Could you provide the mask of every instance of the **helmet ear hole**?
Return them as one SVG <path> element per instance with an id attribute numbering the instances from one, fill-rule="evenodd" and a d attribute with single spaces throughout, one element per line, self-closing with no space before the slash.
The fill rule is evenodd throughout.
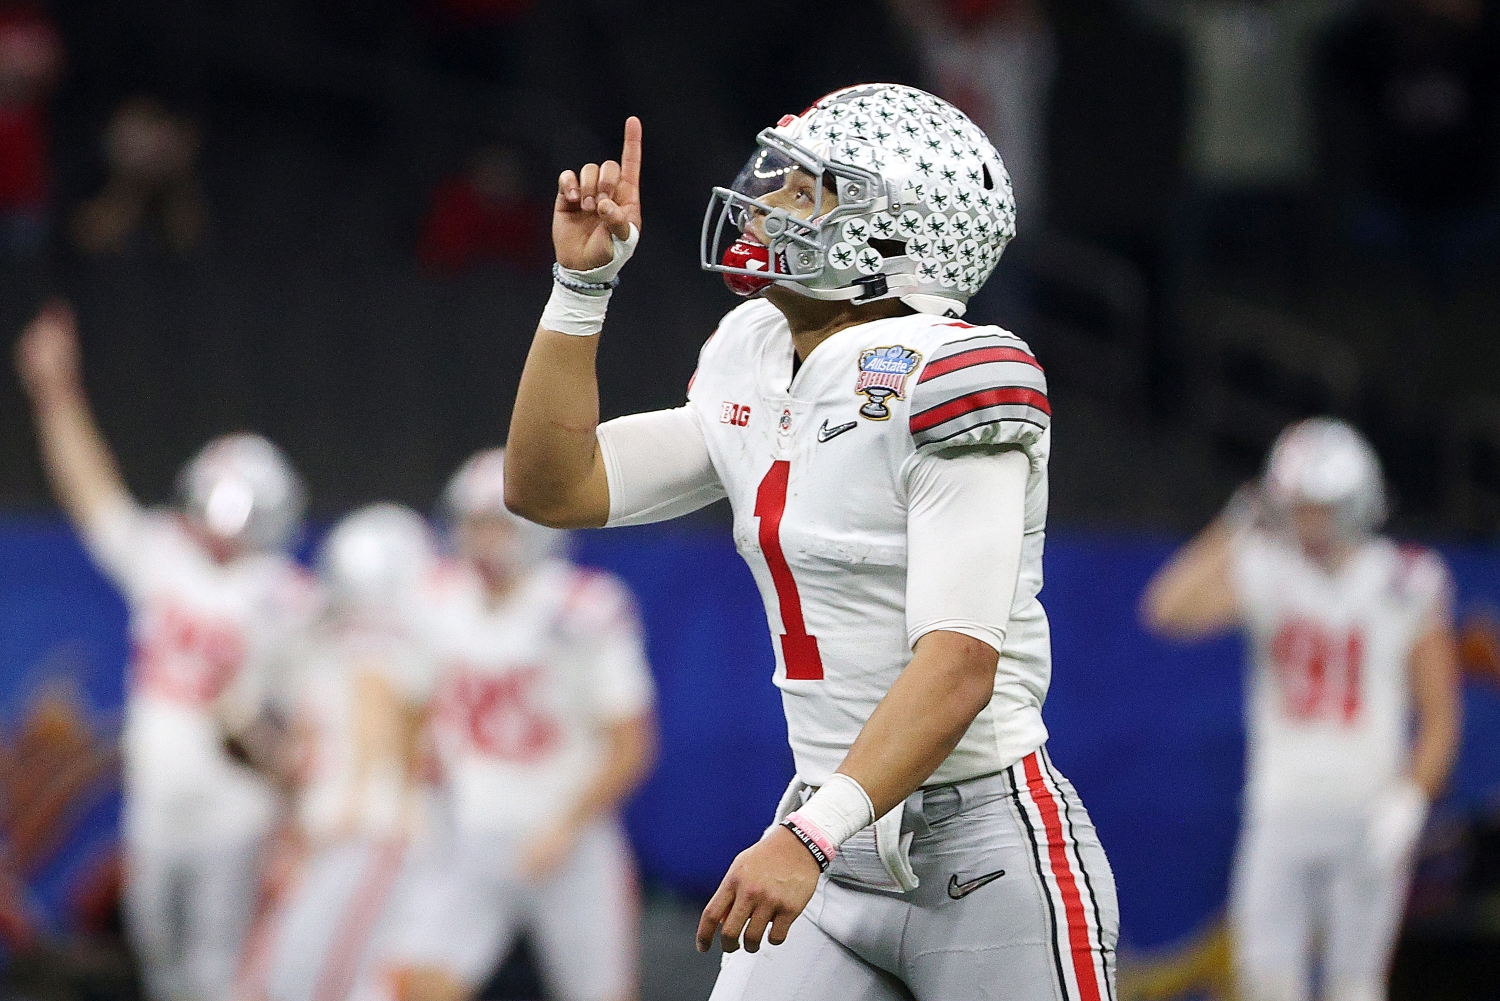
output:
<path id="1" fill-rule="evenodd" d="M 906 242 L 899 240 L 891 240 L 875 238 L 868 239 L 868 245 L 886 258 L 901 256 L 906 253 Z"/>
<path id="2" fill-rule="evenodd" d="M 988 164 L 982 164 L 983 182 L 983 187 L 987 190 L 994 190 L 994 180 Z"/>

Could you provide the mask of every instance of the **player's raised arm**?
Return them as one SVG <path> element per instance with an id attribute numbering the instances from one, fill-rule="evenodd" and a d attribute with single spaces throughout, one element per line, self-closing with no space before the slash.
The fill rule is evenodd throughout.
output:
<path id="1" fill-rule="evenodd" d="M 16 345 L 16 364 L 19 377 L 32 403 L 43 464 L 57 500 L 78 528 L 93 523 L 99 513 L 111 505 L 130 499 L 116 462 L 95 422 L 83 388 L 76 321 L 71 308 L 61 300 L 48 303 L 26 327 Z"/>
<path id="2" fill-rule="evenodd" d="M 599 419 L 596 352 L 607 306 L 619 272 L 634 251 L 641 223 L 639 184 L 641 157 L 641 126 L 637 117 L 627 119 L 621 161 L 585 165 L 580 172 L 564 171 L 559 177 L 552 229 L 557 262 L 553 294 L 543 314 L 524 368 L 513 411 L 506 456 L 506 500 L 513 511 L 531 520 L 556 527 L 598 527 L 609 517 L 609 487 L 595 430 Z"/>
<path id="3" fill-rule="evenodd" d="M 1219 517 L 1176 553 L 1151 579 L 1141 599 L 1140 612 L 1142 623 L 1148 631 L 1159 636 L 1181 640 L 1198 639 L 1222 632 L 1236 625 L 1238 616 L 1232 573 L 1235 534 L 1243 518 L 1249 495 L 1241 491 Z"/>

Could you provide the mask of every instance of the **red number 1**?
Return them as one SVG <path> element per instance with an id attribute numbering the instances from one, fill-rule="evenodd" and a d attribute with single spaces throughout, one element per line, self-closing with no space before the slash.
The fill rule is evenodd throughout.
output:
<path id="1" fill-rule="evenodd" d="M 816 638 L 807 634 L 797 585 L 781 548 L 779 529 L 785 506 L 789 476 L 789 461 L 779 460 L 774 462 L 759 486 L 753 514 L 759 518 L 759 542 L 773 580 L 785 633 L 780 638 L 787 679 L 792 680 L 822 680 L 824 676 Z"/>

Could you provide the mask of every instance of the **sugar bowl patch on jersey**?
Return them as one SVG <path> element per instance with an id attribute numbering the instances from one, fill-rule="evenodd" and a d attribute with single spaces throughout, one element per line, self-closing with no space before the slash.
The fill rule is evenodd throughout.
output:
<path id="1" fill-rule="evenodd" d="M 1009 177 L 997 152 L 982 131 L 955 106 L 919 89 L 893 84 L 865 84 L 830 93 L 799 115 L 788 115 L 757 137 L 758 148 L 730 188 L 715 188 L 703 224 L 700 252 L 702 268 L 721 273 L 735 293 L 751 296 L 773 283 L 817 299 L 869 301 L 897 297 L 920 312 L 957 317 L 964 313 L 968 299 L 985 283 L 1015 230 L 1015 205 Z M 816 204 L 796 211 L 783 196 L 799 181 Z"/>
<path id="2" fill-rule="evenodd" d="M 864 396 L 867 402 L 859 409 L 860 416 L 873 420 L 886 420 L 890 418 L 889 399 L 906 399 L 906 385 L 909 377 L 922 362 L 922 354 L 901 345 L 875 347 L 861 352 L 858 362 L 859 372 L 855 387 L 855 393 Z"/>
<path id="3" fill-rule="evenodd" d="M 1024 342 L 1007 332 L 991 327 L 973 329 L 975 335 L 948 341 L 933 352 L 911 393 L 910 430 L 917 447 L 936 446 L 962 437 L 967 444 L 997 444 L 1037 437 L 1049 427 L 1051 414 L 1044 371 Z"/>

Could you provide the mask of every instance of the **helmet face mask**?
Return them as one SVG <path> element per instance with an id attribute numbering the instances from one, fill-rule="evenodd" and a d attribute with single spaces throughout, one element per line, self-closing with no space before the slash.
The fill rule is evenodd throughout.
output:
<path id="1" fill-rule="evenodd" d="M 1014 201 L 1004 167 L 989 140 L 955 107 L 927 93 L 895 84 L 857 86 L 830 94 L 799 116 L 789 116 L 757 137 L 757 149 L 731 188 L 714 188 L 705 216 L 700 241 L 700 265 L 722 275 L 736 293 L 749 296 L 774 283 L 811 298 L 863 302 L 896 297 L 922 312 L 963 315 L 969 297 L 982 286 L 1014 231 Z M 805 217 L 777 203 L 776 194 L 801 172 L 817 188 L 817 203 Z"/>

